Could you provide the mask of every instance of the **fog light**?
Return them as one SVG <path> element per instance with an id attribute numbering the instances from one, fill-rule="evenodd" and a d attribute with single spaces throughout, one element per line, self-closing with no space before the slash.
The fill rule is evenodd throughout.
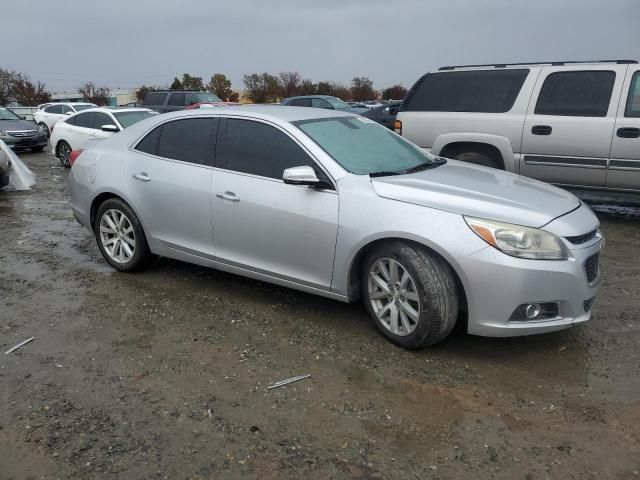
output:
<path id="1" fill-rule="evenodd" d="M 528 319 L 534 319 L 539 316 L 541 312 L 541 308 L 539 304 L 528 304 L 525 308 L 525 314 Z"/>

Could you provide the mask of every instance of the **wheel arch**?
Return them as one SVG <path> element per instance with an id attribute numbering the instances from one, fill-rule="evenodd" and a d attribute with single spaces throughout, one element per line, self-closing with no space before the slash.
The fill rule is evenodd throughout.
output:
<path id="1" fill-rule="evenodd" d="M 109 190 L 107 191 L 103 191 L 97 194 L 92 200 L 89 215 L 90 226 L 93 228 L 99 206 L 107 200 L 113 198 L 120 200 L 133 210 L 143 228 L 144 233 L 148 243 L 149 240 L 148 230 L 143 218 L 138 211 L 122 192 Z"/>
<path id="2" fill-rule="evenodd" d="M 431 153 L 445 157 L 453 152 L 466 151 L 477 151 L 481 152 L 485 151 L 498 161 L 499 165 L 506 171 L 517 172 L 513 148 L 509 139 L 500 135 L 473 133 L 474 132 L 466 133 L 444 134 L 435 139 Z"/>
<path id="3" fill-rule="evenodd" d="M 425 250 L 437 256 L 447 264 L 452 272 L 459 291 L 460 301 L 460 310 L 466 312 L 468 303 L 467 287 L 465 285 L 465 278 L 456 262 L 442 249 L 435 245 L 429 245 L 424 241 L 414 238 L 408 238 L 405 236 L 392 235 L 369 240 L 361 245 L 351 259 L 348 272 L 347 285 L 347 294 L 350 302 L 359 300 L 361 295 L 360 274 L 364 260 L 369 252 L 383 244 L 394 242 L 404 242 Z"/>

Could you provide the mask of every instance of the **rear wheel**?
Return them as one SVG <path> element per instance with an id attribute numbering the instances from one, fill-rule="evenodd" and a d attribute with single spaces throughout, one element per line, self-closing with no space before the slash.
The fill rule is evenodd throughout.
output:
<path id="1" fill-rule="evenodd" d="M 141 269 L 151 256 L 144 232 L 137 216 L 127 204 L 118 198 L 111 198 L 102 203 L 97 211 L 94 227 L 94 233 L 100 250 L 104 258 L 111 266 L 120 271 L 129 272 Z"/>
<path id="2" fill-rule="evenodd" d="M 454 327 L 458 316 L 458 291 L 453 274 L 449 266 L 439 257 L 419 246 L 402 242 L 394 242 L 380 246 L 370 253 L 365 260 L 362 273 L 362 295 L 367 309 L 373 321 L 384 336 L 395 344 L 408 349 L 416 349 L 439 342 L 448 336 Z"/>
<path id="3" fill-rule="evenodd" d="M 50 136 L 50 131 L 48 127 L 44 122 L 40 122 L 38 125 L 44 129 L 48 139 Z"/>
<path id="4" fill-rule="evenodd" d="M 70 145 L 66 141 L 62 140 L 58 143 L 56 150 L 56 156 L 59 158 L 60 162 L 64 167 L 69 168 L 71 167 L 70 159 L 71 149 Z"/>

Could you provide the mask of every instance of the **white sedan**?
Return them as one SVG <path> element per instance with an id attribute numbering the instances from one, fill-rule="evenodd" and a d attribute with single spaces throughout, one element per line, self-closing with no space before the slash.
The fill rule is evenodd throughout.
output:
<path id="1" fill-rule="evenodd" d="M 112 108 L 93 108 L 71 116 L 57 123 L 51 134 L 50 141 L 52 150 L 65 168 L 71 166 L 70 157 L 72 151 L 81 149 L 88 140 L 106 138 L 118 132 L 139 121 L 159 113 L 145 108 L 128 108 L 124 109 Z"/>
<path id="2" fill-rule="evenodd" d="M 55 124 L 62 119 L 84 110 L 97 107 L 97 105 L 90 103 L 79 103 L 53 103 L 38 109 L 33 115 L 34 121 L 45 130 L 48 136 L 49 136 Z"/>

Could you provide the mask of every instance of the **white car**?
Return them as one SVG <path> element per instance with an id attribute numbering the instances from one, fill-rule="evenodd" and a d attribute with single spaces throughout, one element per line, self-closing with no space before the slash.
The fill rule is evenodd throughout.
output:
<path id="1" fill-rule="evenodd" d="M 89 139 L 104 139 L 118 132 L 139 121 L 159 113 L 145 108 L 92 108 L 68 117 L 56 124 L 50 138 L 51 149 L 65 167 L 71 167 L 70 156 L 72 151 L 81 149 Z"/>
<path id="2" fill-rule="evenodd" d="M 97 107 L 97 105 L 90 103 L 55 103 L 47 106 L 42 109 L 38 109 L 33 115 L 33 119 L 38 125 L 43 127 L 49 136 L 55 124 L 60 120 L 74 114 L 87 109 Z"/>

